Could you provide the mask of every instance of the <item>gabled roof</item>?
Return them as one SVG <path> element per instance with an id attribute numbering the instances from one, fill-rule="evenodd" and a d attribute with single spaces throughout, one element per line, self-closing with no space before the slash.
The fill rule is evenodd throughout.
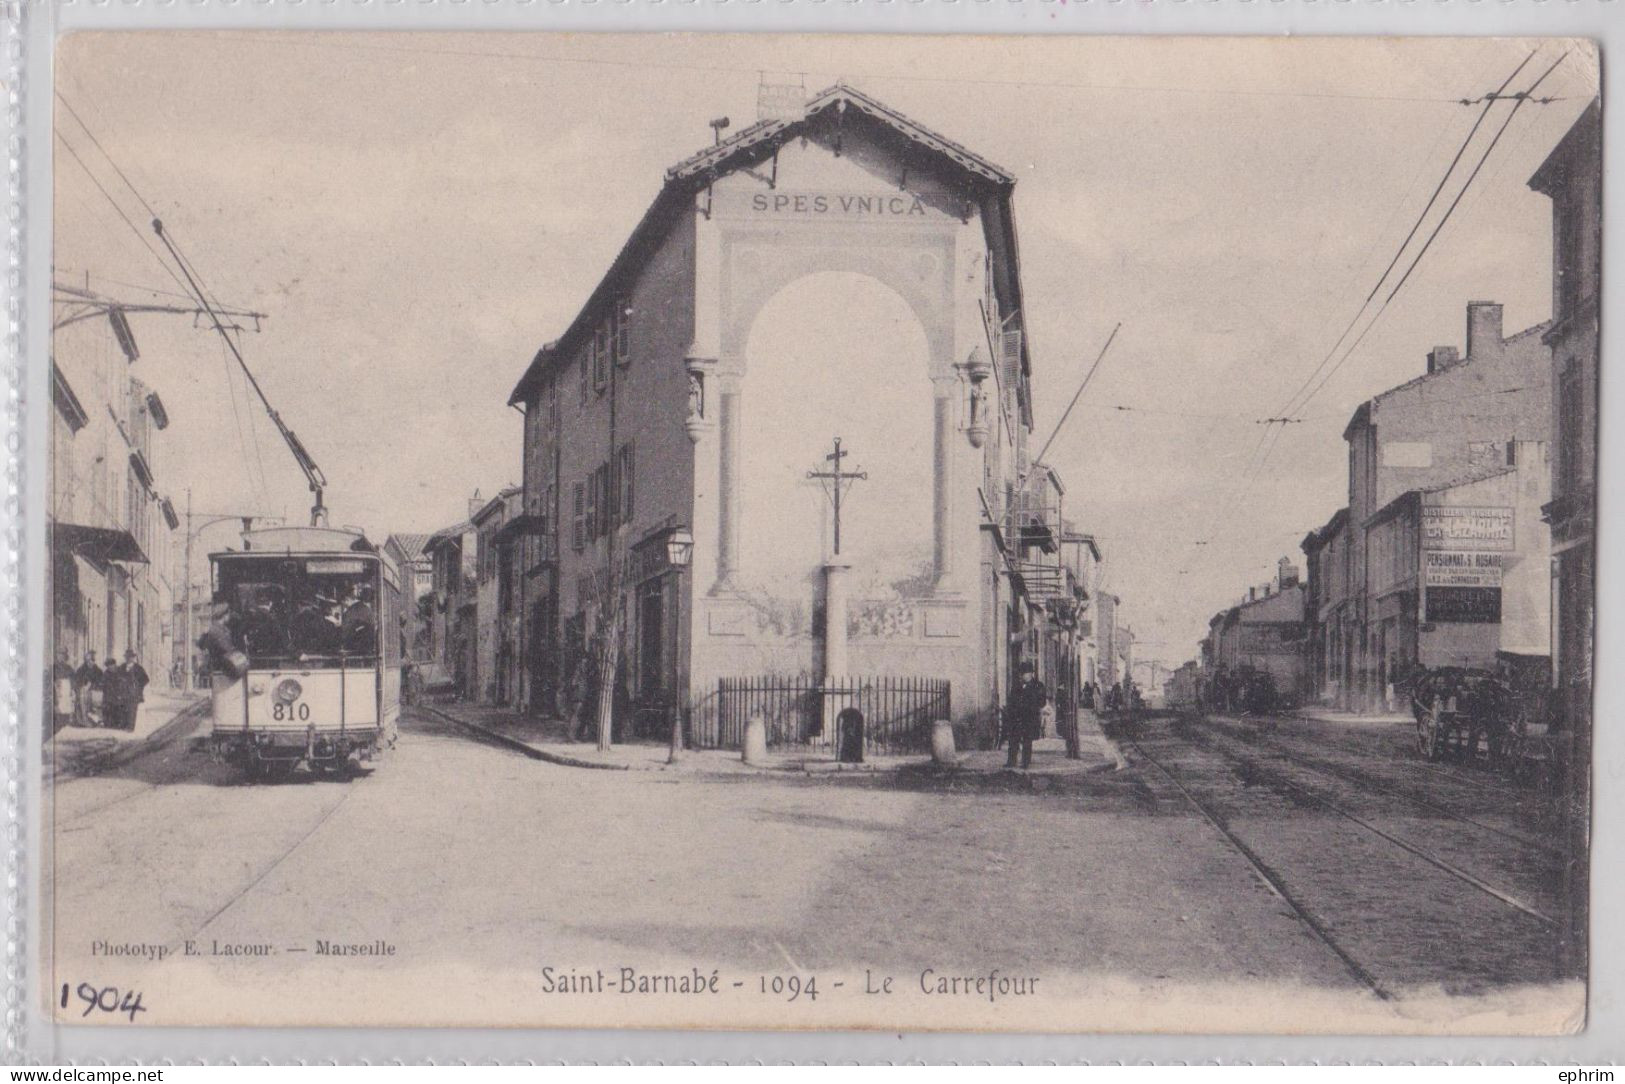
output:
<path id="1" fill-rule="evenodd" d="M 665 173 L 663 186 L 574 320 L 558 339 L 539 350 L 510 394 L 509 406 L 529 400 L 544 373 L 575 350 L 634 277 L 637 270 L 685 211 L 692 213 L 694 196 L 724 175 L 750 167 L 771 157 L 783 144 L 834 124 L 838 134 L 847 123 L 861 124 L 897 146 L 899 153 L 913 152 L 932 161 L 961 179 L 968 198 L 979 201 L 987 243 L 995 264 L 995 288 L 1003 310 L 1017 316 L 1017 327 L 1025 324 L 1014 221 L 1010 200 L 1016 177 L 973 152 L 848 85 L 837 84 L 811 96 L 801 117 L 760 121 L 670 167 Z M 1027 336 L 1021 335 L 1022 373 L 1031 373 Z M 1030 424 L 1030 402 L 1022 396 L 1023 419 Z"/>
<path id="2" fill-rule="evenodd" d="M 1530 189 L 1550 196 L 1568 183 L 1572 166 L 1576 159 L 1596 158 L 1599 153 L 1601 137 L 1600 98 L 1594 98 L 1527 182 Z"/>
<path id="3" fill-rule="evenodd" d="M 1313 549 L 1320 549 L 1346 527 L 1349 515 L 1349 508 L 1345 506 L 1332 515 L 1325 525 L 1308 533 L 1299 547 L 1307 553 Z"/>
<path id="4" fill-rule="evenodd" d="M 431 554 L 441 546 L 449 541 L 458 540 L 465 534 L 473 531 L 473 524 L 466 520 L 454 525 L 440 529 L 429 536 L 424 545 L 423 552 Z"/>
<path id="5" fill-rule="evenodd" d="M 942 156 L 958 168 L 997 184 L 1014 185 L 1014 176 L 959 144 L 942 136 L 894 109 L 841 82 L 815 94 L 808 102 L 801 118 L 764 120 L 741 130 L 733 136 L 693 155 L 667 170 L 667 181 L 705 175 L 714 176 L 738 167 L 741 158 L 759 159 L 789 140 L 797 138 L 813 119 L 828 109 L 843 115 L 853 109 L 875 120 L 934 154 Z"/>
<path id="6" fill-rule="evenodd" d="M 404 534 L 391 534 L 386 540 L 386 545 L 393 541 L 405 560 L 414 560 L 424 555 L 425 546 L 432 535 L 419 533 L 406 533 Z"/>

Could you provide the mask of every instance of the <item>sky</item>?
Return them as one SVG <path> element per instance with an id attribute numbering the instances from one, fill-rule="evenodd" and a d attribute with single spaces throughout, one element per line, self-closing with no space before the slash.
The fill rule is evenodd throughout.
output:
<path id="1" fill-rule="evenodd" d="M 665 168 L 711 142 L 710 119 L 754 122 L 759 83 L 804 81 L 809 92 L 845 80 L 1016 175 L 1015 203 L 1035 385 L 1036 440 L 1046 441 L 1114 326 L 1122 327 L 1046 457 L 1066 479 L 1069 517 L 1101 540 L 1108 580 L 1147 658 L 1190 659 L 1211 615 L 1273 575 L 1275 564 L 1346 501 L 1345 423 L 1360 401 L 1421 373 L 1430 347 L 1463 344 L 1467 302 L 1501 301 L 1509 334 L 1550 316 L 1550 204 L 1525 183 L 1600 85 L 1596 57 L 1584 43 L 1508 39 L 1023 37 L 259 33 L 74 34 L 57 53 L 55 278 L 131 302 L 177 301 L 182 290 L 148 224 L 155 213 L 220 303 L 267 314 L 240 346 L 271 401 L 326 472 L 332 524 L 363 526 L 372 537 L 433 530 L 461 519 L 475 490 L 488 497 L 520 476 L 521 418 L 505 401 L 536 349 L 566 327 L 660 187 Z M 303 477 L 216 335 L 186 315 L 136 315 L 137 376 L 160 390 L 173 421 L 154 464 L 160 490 L 201 513 L 264 513 L 302 522 L 310 504 Z M 1496 104 L 1384 288 L 1333 353 L 1483 108 L 1459 103 L 1494 89 L 1534 51 L 1511 89 L 1523 88 L 1562 56 L 1538 92 L 1559 99 L 1519 109 L 1402 290 L 1372 319 L 1513 107 Z M 1329 356 L 1336 369 L 1306 404 L 1291 399 Z"/>

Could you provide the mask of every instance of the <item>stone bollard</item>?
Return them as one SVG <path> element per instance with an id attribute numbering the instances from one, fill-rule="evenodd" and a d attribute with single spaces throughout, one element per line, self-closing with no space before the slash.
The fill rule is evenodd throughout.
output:
<path id="1" fill-rule="evenodd" d="M 940 764 L 957 764 L 953 726 L 949 720 L 939 719 L 933 725 L 931 749 L 933 762 Z"/>
<path id="2" fill-rule="evenodd" d="M 765 764 L 767 756 L 766 726 L 761 716 L 752 716 L 747 721 L 743 738 L 742 759 L 746 765 L 760 765 Z"/>

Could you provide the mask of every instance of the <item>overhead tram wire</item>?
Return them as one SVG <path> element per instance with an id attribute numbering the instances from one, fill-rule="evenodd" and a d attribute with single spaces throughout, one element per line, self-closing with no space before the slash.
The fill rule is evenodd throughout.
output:
<path id="1" fill-rule="evenodd" d="M 1406 283 L 1467 193 L 1522 105 L 1533 98 L 1535 92 L 1541 84 L 1562 62 L 1567 56 L 1566 52 L 1556 59 L 1528 88 L 1513 95 L 1503 95 L 1503 91 L 1511 81 L 1511 77 L 1496 91 L 1487 96 L 1486 110 L 1496 102 L 1511 97 L 1513 105 L 1462 185 L 1399 280 L 1385 298 L 1364 328 L 1339 359 L 1315 382 L 1315 374 L 1311 374 L 1310 381 L 1296 393 L 1282 412 L 1283 417 L 1295 410 L 1300 410 L 1314 398 L 1353 355 Z M 1357 314 L 1354 322 L 1345 330 L 1344 335 L 1357 323 L 1391 271 L 1398 262 L 1397 256 L 1402 255 L 1404 249 L 1414 235 L 1414 231 L 1401 246 L 1394 262 L 1379 280 Z M 1243 490 L 1243 495 L 1263 472 L 1274 446 L 1273 441 L 1257 460 L 1257 465 L 1251 470 Z M 1461 155 L 1459 151 L 1446 174 L 1446 179 L 1460 159 Z M 1521 71 L 1531 58 L 1526 58 L 1516 71 Z M 1322 367 L 1317 367 L 1316 374 L 1326 364 L 1323 360 Z M 1476 133 L 1478 126 L 1476 122 L 1472 132 Z M 1430 203 L 1438 197 L 1436 192 Z M 1330 361 L 1332 353 L 1325 360 Z"/>
<path id="2" fill-rule="evenodd" d="M 1518 111 L 1540 85 L 1562 62 L 1569 55 L 1565 52 L 1544 71 L 1528 89 L 1517 96 L 1514 104 L 1465 182 L 1398 282 L 1388 294 L 1369 324 L 1341 358 L 1299 403 L 1304 406 L 1318 394 L 1341 367 L 1346 363 L 1410 278 L 1461 202 Z"/>
<path id="3" fill-rule="evenodd" d="M 172 266 L 158 252 L 147 239 L 145 235 L 134 223 L 118 201 L 113 197 L 66 137 L 59 129 L 53 129 L 53 133 L 99 191 L 140 241 L 142 245 L 176 282 L 184 289 L 186 285 Z"/>
<path id="4" fill-rule="evenodd" d="M 1120 321 L 1115 325 L 1092 365 L 1085 376 L 1065 411 L 1038 454 L 1030 460 L 1029 471 L 1043 461 L 1045 455 L 1057 437 L 1083 393 L 1099 368 L 1122 325 Z"/>
<path id="5" fill-rule="evenodd" d="M 1537 53 L 1538 48 L 1522 61 L 1496 90 L 1475 99 L 1461 99 L 1463 104 L 1484 103 L 1484 108 L 1461 144 L 1412 229 L 1398 247 L 1394 257 L 1331 348 L 1305 381 L 1274 416 L 1264 421 L 1264 429 L 1253 448 L 1230 503 L 1238 507 L 1264 468 L 1279 436 L 1272 428 L 1284 429 L 1296 410 L 1301 410 L 1314 394 L 1304 397 L 1304 391 L 1326 367 L 1370 306 L 1371 301 L 1400 259 L 1428 212 L 1432 208 L 1488 113 L 1511 83 Z M 1350 348 L 1351 352 L 1371 329 L 1370 323 Z M 1528 92 L 1518 98 L 1519 103 L 1525 100 Z"/>
<path id="6" fill-rule="evenodd" d="M 1484 96 L 1484 105 L 1419 214 L 1383 271 L 1378 277 L 1350 320 L 1321 361 L 1276 414 L 1282 417 L 1290 417 L 1298 399 L 1332 360 L 1362 317 L 1413 239 L 1440 196 L 1489 113 L 1500 99 L 1500 95 L 1536 55 L 1538 49 L 1530 52 L 1490 95 Z"/>

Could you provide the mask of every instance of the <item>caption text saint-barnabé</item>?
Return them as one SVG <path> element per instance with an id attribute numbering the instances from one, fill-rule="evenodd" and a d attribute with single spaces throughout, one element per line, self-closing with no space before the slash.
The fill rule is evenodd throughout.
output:
<path id="1" fill-rule="evenodd" d="M 544 966 L 541 971 L 541 991 L 545 994 L 640 994 L 717 995 L 748 986 L 744 980 L 723 975 L 719 968 L 706 971 L 694 966 L 678 972 L 645 972 L 633 967 L 579 969 Z M 974 974 L 949 974 L 927 967 L 918 974 L 918 992 L 928 996 L 986 998 L 990 1003 L 1006 997 L 1025 997 L 1037 995 L 1038 976 L 1007 976 L 996 969 Z M 895 975 L 876 974 L 873 969 L 865 969 L 862 982 L 851 986 L 868 995 L 893 995 L 907 988 L 898 985 Z M 826 990 L 840 990 L 849 984 L 823 975 L 796 976 L 793 989 L 813 993 L 820 981 Z M 768 992 L 767 976 L 751 976 L 762 980 L 762 992 Z M 772 993 L 784 992 L 774 986 Z"/>

